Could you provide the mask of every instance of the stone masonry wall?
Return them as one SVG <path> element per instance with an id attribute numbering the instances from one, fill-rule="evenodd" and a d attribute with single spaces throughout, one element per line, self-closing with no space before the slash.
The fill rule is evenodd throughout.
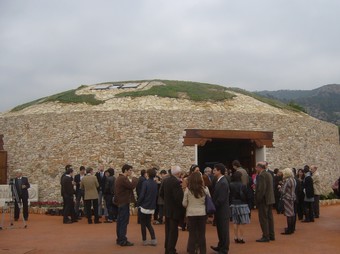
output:
<path id="1" fill-rule="evenodd" d="M 151 97 L 114 99 L 101 106 L 50 104 L 35 106 L 17 113 L 7 113 L 0 115 L 0 134 L 4 134 L 4 147 L 8 154 L 9 173 L 12 177 L 14 169 L 22 168 L 31 183 L 39 184 L 39 200 L 44 201 L 61 201 L 60 192 L 60 177 L 64 171 L 64 166 L 70 162 L 78 173 L 79 165 L 92 166 L 96 169 L 100 162 L 107 168 L 112 165 L 118 171 L 124 163 L 129 163 L 139 170 L 154 166 L 167 169 L 176 163 L 186 170 L 194 162 L 195 154 L 194 147 L 183 146 L 184 128 L 244 130 L 274 131 L 274 148 L 267 149 L 267 159 L 270 163 L 271 168 L 302 167 L 306 164 L 317 164 L 323 181 L 322 185 L 323 193 L 327 194 L 331 191 L 330 186 L 340 175 L 340 152 L 338 131 L 335 125 L 320 121 L 307 115 L 278 109 L 239 94 L 232 102 L 214 103 L 193 103 L 186 100 L 166 99 Z"/>

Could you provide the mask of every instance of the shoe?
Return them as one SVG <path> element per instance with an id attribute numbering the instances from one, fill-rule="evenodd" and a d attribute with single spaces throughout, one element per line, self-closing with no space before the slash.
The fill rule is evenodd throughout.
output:
<path id="1" fill-rule="evenodd" d="M 153 224 L 155 225 L 159 225 L 164 224 L 162 222 L 158 221 L 154 221 Z"/>
<path id="2" fill-rule="evenodd" d="M 211 249 L 217 252 L 219 252 L 219 247 L 210 246 Z"/>
<path id="3" fill-rule="evenodd" d="M 88 220 L 88 224 L 92 224 L 93 223 L 92 220 Z"/>
<path id="4" fill-rule="evenodd" d="M 243 244 L 246 242 L 242 239 L 238 239 L 238 243 Z"/>
<path id="5" fill-rule="evenodd" d="M 289 231 L 285 231 L 285 232 L 280 233 L 283 235 L 289 235 L 293 233 Z"/>
<path id="6" fill-rule="evenodd" d="M 270 240 L 270 239 L 263 237 L 261 238 L 256 240 L 256 242 L 269 242 Z"/>
<path id="7" fill-rule="evenodd" d="M 94 224 L 99 224 L 103 222 L 100 221 L 95 221 Z"/>
<path id="8" fill-rule="evenodd" d="M 144 240 L 142 244 L 143 246 L 147 246 L 151 243 L 147 240 Z"/>
<path id="9" fill-rule="evenodd" d="M 234 242 L 237 243 L 239 243 L 239 239 L 238 238 L 234 238 Z"/>
<path id="10" fill-rule="evenodd" d="M 133 246 L 134 244 L 128 241 L 125 242 L 119 245 L 122 246 Z"/>
<path id="11" fill-rule="evenodd" d="M 74 223 L 70 220 L 66 221 L 64 221 L 63 224 L 70 224 Z"/>
<path id="12" fill-rule="evenodd" d="M 13 219 L 16 221 L 18 221 L 18 218 Z"/>
<path id="13" fill-rule="evenodd" d="M 104 223 L 113 223 L 113 221 L 108 219 L 109 220 L 104 221 Z"/>
<path id="14" fill-rule="evenodd" d="M 77 221 L 79 220 L 75 219 L 70 220 L 73 222 L 79 222 Z"/>
<path id="15" fill-rule="evenodd" d="M 151 239 L 151 242 L 150 240 L 149 245 L 153 246 L 157 246 L 157 239 Z"/>
<path id="16" fill-rule="evenodd" d="M 275 241 L 275 237 L 269 237 L 270 242 L 271 241 Z"/>
<path id="17" fill-rule="evenodd" d="M 309 220 L 303 220 L 300 222 L 307 223 L 312 222 Z"/>

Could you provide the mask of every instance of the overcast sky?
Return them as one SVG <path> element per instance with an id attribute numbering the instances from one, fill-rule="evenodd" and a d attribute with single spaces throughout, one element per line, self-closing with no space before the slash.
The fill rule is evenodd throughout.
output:
<path id="1" fill-rule="evenodd" d="M 148 79 L 163 79 L 197 81 L 242 88 L 249 91 L 262 90 L 297 89 L 305 90 L 312 89 L 328 84 L 340 83 L 340 1 L 336 0 L 172 0 L 90 0 L 0 0 L 0 112 L 39 98 L 78 87 L 83 84 L 89 85 L 101 82 Z"/>

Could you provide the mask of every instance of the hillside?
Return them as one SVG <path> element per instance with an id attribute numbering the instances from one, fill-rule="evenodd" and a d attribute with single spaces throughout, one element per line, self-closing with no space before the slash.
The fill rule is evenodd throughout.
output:
<path id="1" fill-rule="evenodd" d="M 253 92 L 259 95 L 264 96 L 268 98 L 279 100 L 284 103 L 288 103 L 292 102 L 301 106 L 307 111 L 307 113 L 316 118 L 333 123 L 340 126 L 340 84 L 329 84 L 316 89 L 310 90 L 289 90 L 267 91 L 259 91 Z"/>

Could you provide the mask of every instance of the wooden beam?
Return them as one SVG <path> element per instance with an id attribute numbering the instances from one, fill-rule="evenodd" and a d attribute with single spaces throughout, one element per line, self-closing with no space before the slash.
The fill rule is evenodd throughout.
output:
<path id="1" fill-rule="evenodd" d="M 273 147 L 273 132 L 263 131 L 254 131 L 232 130 L 218 130 L 196 129 L 185 129 L 186 133 L 184 137 L 184 145 L 195 145 L 195 144 L 199 145 L 203 143 L 205 144 L 208 141 L 203 141 L 207 139 L 211 141 L 213 139 L 231 139 L 252 140 L 255 142 L 258 147 L 263 147 L 264 144 L 268 147 Z"/>

